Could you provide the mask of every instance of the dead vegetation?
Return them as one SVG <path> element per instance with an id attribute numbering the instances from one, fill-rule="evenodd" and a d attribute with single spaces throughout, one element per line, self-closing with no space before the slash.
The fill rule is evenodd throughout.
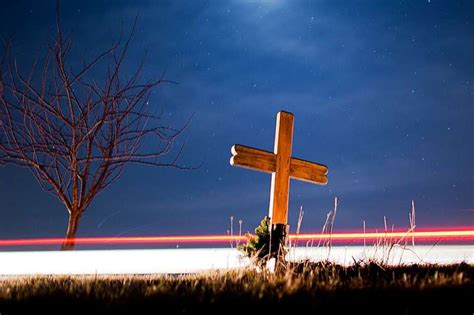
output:
<path id="1" fill-rule="evenodd" d="M 287 263 L 287 268 L 279 273 L 261 272 L 252 269 L 187 275 L 141 275 L 87 276 L 46 276 L 5 278 L 0 281 L 0 312 L 6 314 L 45 310 L 49 313 L 62 312 L 66 309 L 70 313 L 135 313 L 160 311 L 169 314 L 243 314 L 259 312 L 288 313 L 303 308 L 308 312 L 341 311 L 372 313 L 384 313 L 395 314 L 434 313 L 446 312 L 453 313 L 472 313 L 473 304 L 469 302 L 474 294 L 474 267 L 466 264 L 444 266 L 438 265 L 415 265 L 391 267 L 378 264 L 358 264 L 348 267 L 344 267 L 326 262 Z"/>

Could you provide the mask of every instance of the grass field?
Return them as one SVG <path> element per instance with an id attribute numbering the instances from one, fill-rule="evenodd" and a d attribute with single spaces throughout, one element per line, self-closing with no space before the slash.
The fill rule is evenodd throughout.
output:
<path id="1" fill-rule="evenodd" d="M 390 267 L 377 264 L 358 264 L 348 268 L 328 263 L 293 263 L 283 272 L 275 274 L 247 269 L 222 272 L 211 272 L 202 274 L 157 276 L 153 275 L 77 276 L 48 276 L 4 278 L 0 280 L 0 314 L 50 314 L 54 313 L 75 314 L 108 313 L 185 314 L 286 314 L 338 313 L 357 314 L 474 314 L 474 266 L 466 264 L 446 265 L 417 265 Z"/>

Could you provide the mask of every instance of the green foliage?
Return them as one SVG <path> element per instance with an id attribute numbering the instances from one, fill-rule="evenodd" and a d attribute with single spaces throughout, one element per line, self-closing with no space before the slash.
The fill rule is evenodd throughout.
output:
<path id="1" fill-rule="evenodd" d="M 269 256 L 270 232 L 270 226 L 271 222 L 269 217 L 265 216 L 255 230 L 255 235 L 246 234 L 247 242 L 244 244 L 238 246 L 238 249 L 248 257 L 255 260 L 256 264 L 260 264 L 264 263 L 264 259 Z"/>

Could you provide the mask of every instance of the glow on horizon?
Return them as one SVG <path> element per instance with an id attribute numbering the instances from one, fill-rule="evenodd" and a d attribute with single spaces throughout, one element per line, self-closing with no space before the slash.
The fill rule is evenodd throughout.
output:
<path id="1" fill-rule="evenodd" d="M 385 232 L 350 232 L 326 234 L 314 233 L 301 234 L 297 235 L 293 234 L 289 235 L 289 241 L 309 241 L 330 240 L 336 242 L 348 241 L 355 242 L 361 242 L 373 240 L 396 239 L 409 241 L 413 239 L 416 241 L 474 241 L 474 227 L 465 227 L 461 228 L 452 228 L 449 230 L 420 230 L 412 232 L 403 231 Z M 128 244 L 173 244 L 182 243 L 186 244 L 197 243 L 220 243 L 246 241 L 246 235 L 177 235 L 175 236 L 139 236 L 117 237 L 80 237 L 69 241 L 79 245 L 105 245 Z M 36 239 L 14 239 L 0 240 L 0 247 L 27 246 L 58 245 L 62 244 L 66 240 L 63 238 L 38 238 Z"/>

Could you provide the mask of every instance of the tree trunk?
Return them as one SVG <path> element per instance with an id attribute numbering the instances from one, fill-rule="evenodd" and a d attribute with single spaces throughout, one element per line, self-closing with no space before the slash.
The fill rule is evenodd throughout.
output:
<path id="1" fill-rule="evenodd" d="M 76 212 L 71 212 L 69 215 L 67 232 L 66 234 L 66 238 L 63 243 L 61 247 L 61 250 L 73 250 L 75 246 L 75 238 L 79 222 L 80 216 L 81 215 Z"/>

